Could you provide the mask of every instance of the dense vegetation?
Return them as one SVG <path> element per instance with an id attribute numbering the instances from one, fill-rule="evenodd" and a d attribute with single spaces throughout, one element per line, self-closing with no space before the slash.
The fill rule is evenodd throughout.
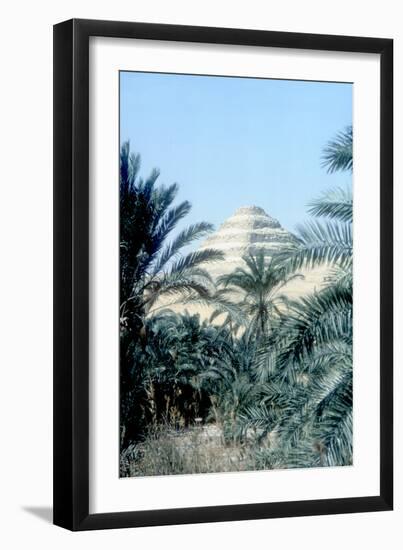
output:
<path id="1" fill-rule="evenodd" d="M 121 148 L 120 171 L 120 300 L 121 476 L 236 470 L 345 465 L 352 464 L 352 195 L 341 189 L 330 190 L 308 205 L 312 221 L 298 228 L 298 244 L 269 260 L 260 254 L 245 256 L 244 266 L 214 282 L 208 272 L 209 263 L 224 261 L 222 253 L 212 249 L 184 253 L 183 248 L 212 231 L 212 226 L 205 222 L 191 225 L 171 239 L 172 231 L 191 209 L 189 202 L 175 203 L 178 187 L 157 184 L 159 174 L 155 170 L 146 181 L 139 177 L 140 158 L 125 143 Z M 324 264 L 328 265 L 328 276 L 322 289 L 295 301 L 280 296 L 282 287 L 302 270 Z M 352 131 L 349 127 L 324 148 L 323 161 L 329 171 L 352 170 Z M 208 304 L 214 312 L 208 321 L 185 312 L 178 313 L 163 306 L 166 295 L 174 302 Z"/>

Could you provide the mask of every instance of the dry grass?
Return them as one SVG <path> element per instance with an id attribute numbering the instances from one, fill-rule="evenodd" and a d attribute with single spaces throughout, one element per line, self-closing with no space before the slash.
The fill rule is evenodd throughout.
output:
<path id="1" fill-rule="evenodd" d="M 203 426 L 195 426 L 187 429 L 177 430 L 173 429 L 169 426 L 161 426 L 154 429 L 143 442 L 132 449 L 131 456 L 127 457 L 122 473 L 123 476 L 148 476 L 243 471 L 261 469 L 265 467 L 257 458 L 259 451 L 254 444 L 225 443 L 220 429 L 214 423 Z"/>

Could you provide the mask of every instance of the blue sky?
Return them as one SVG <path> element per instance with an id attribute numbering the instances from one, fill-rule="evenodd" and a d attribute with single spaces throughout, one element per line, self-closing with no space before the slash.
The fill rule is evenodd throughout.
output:
<path id="1" fill-rule="evenodd" d="M 352 84 L 202 76 L 120 72 L 120 142 L 130 140 L 132 150 L 141 154 L 142 162 L 141 175 L 146 176 L 155 166 L 161 170 L 160 182 L 167 184 L 178 182 L 180 189 L 178 200 L 189 200 L 194 208 L 181 226 L 198 221 L 209 221 L 217 227 L 240 206 L 255 205 L 263 208 L 290 231 L 307 218 L 306 204 L 328 188 L 351 185 L 351 175 L 346 173 L 328 175 L 321 165 L 321 152 L 327 141 L 346 126 L 352 123 Z"/>

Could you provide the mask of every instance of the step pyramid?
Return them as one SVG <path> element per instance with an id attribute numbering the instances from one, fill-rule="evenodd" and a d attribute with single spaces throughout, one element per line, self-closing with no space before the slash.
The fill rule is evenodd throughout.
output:
<path id="1" fill-rule="evenodd" d="M 200 246 L 199 250 L 211 248 L 222 251 L 225 255 L 225 260 L 207 266 L 207 270 L 215 278 L 221 275 L 229 273 L 238 267 L 244 267 L 243 256 L 247 254 L 255 254 L 262 251 L 267 259 L 297 243 L 296 237 L 282 227 L 278 220 L 271 217 L 261 208 L 257 206 L 243 206 L 235 211 L 235 213 L 224 222 L 215 233 L 208 237 Z"/>
<path id="2" fill-rule="evenodd" d="M 201 243 L 198 250 L 215 249 L 223 252 L 225 257 L 222 261 L 207 263 L 203 267 L 211 276 L 214 280 L 239 268 L 246 268 L 243 257 L 248 254 L 255 254 L 263 249 L 265 258 L 268 260 L 276 254 L 299 242 L 296 236 L 281 226 L 280 222 L 266 213 L 263 208 L 256 206 L 244 206 L 237 209 L 234 214 L 225 220 L 218 229 Z M 280 293 L 290 299 L 296 299 L 320 289 L 328 272 L 328 268 L 324 266 L 313 269 L 298 271 L 304 278 L 296 278 L 280 289 Z M 190 314 L 198 313 L 202 319 L 208 319 L 213 311 L 211 307 L 199 304 L 183 304 L 172 303 L 172 298 L 162 297 L 157 304 L 159 311 L 163 305 L 179 313 L 187 310 Z M 218 322 L 222 322 L 222 318 L 218 317 Z"/>

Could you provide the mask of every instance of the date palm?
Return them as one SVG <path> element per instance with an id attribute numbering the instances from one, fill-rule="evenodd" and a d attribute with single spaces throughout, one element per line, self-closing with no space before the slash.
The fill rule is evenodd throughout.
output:
<path id="1" fill-rule="evenodd" d="M 340 189 L 335 189 L 327 192 L 309 205 L 309 213 L 318 218 L 298 228 L 299 243 L 276 259 L 290 275 L 299 269 L 327 265 L 329 272 L 326 287 L 297 301 L 287 303 L 287 311 L 281 317 L 275 340 L 275 370 L 268 379 L 265 392 L 260 405 L 252 407 L 243 418 L 244 426 L 259 427 L 263 432 L 276 434 L 277 446 L 262 453 L 262 465 L 270 468 L 273 463 L 284 467 L 325 466 L 352 464 L 352 318 L 353 310 L 352 287 L 352 230 L 353 206 L 351 192 Z M 330 172 L 337 169 L 352 170 L 352 130 L 343 136 L 339 135 L 325 150 L 325 156 Z M 267 358 L 268 352 L 258 359 L 262 365 Z"/>
<path id="2" fill-rule="evenodd" d="M 238 267 L 232 273 L 220 276 L 216 283 L 222 288 L 221 293 L 239 298 L 238 306 L 244 313 L 248 321 L 250 331 L 256 334 L 257 339 L 265 335 L 270 328 L 274 319 L 280 312 L 279 308 L 282 298 L 279 292 L 290 280 L 300 276 L 295 274 L 287 275 L 284 268 L 278 265 L 270 258 L 265 257 L 264 251 L 259 251 L 254 254 L 247 254 L 243 258 L 246 267 Z"/>
<path id="3" fill-rule="evenodd" d="M 290 305 L 278 342 L 278 360 L 279 378 L 294 394 L 285 411 L 287 420 L 279 423 L 278 429 L 283 443 L 291 448 L 298 442 L 310 440 L 311 447 L 322 451 L 311 458 L 319 465 L 341 465 L 351 463 L 352 449 L 352 296 L 351 286 L 338 282 L 330 285 L 323 290 Z"/>
<path id="4" fill-rule="evenodd" d="M 163 185 L 155 186 L 159 172 L 154 170 L 147 180 L 137 178 L 140 162 L 139 155 L 130 154 L 129 144 L 125 143 L 121 150 L 120 202 L 120 220 L 121 320 L 126 326 L 133 315 L 141 316 L 147 313 L 157 300 L 164 294 L 179 295 L 196 293 L 205 296 L 211 286 L 211 278 L 203 268 L 207 263 L 223 259 L 223 253 L 212 249 L 182 254 L 183 248 L 212 231 L 213 226 L 205 221 L 188 226 L 169 243 L 169 235 L 182 219 L 189 213 L 191 206 L 186 200 L 174 206 L 178 190 L 177 183 L 167 187 Z"/>
<path id="5" fill-rule="evenodd" d="M 175 205 L 178 189 L 177 183 L 167 186 L 156 184 L 160 173 L 155 169 L 145 181 L 139 177 L 140 156 L 130 152 L 129 142 L 122 145 L 120 157 L 120 349 L 122 442 L 126 445 L 133 437 L 136 430 L 136 399 L 139 377 L 138 348 L 145 349 L 145 321 L 149 312 L 160 298 L 167 295 L 184 299 L 193 296 L 208 297 L 214 289 L 211 278 L 204 268 L 207 263 L 223 259 L 223 253 L 212 249 L 183 253 L 183 249 L 195 240 L 211 232 L 213 227 L 210 223 L 202 222 L 191 225 L 180 232 L 174 239 L 170 240 L 170 236 L 181 220 L 189 213 L 191 206 L 187 200 Z"/>
<path id="6" fill-rule="evenodd" d="M 284 321 L 279 341 L 278 367 L 296 390 L 296 396 L 289 407 L 288 420 L 279 427 L 283 445 L 288 445 L 288 452 L 298 440 L 308 444 L 301 453 L 293 454 L 297 465 L 307 460 L 309 464 L 326 465 L 344 465 L 352 463 L 352 370 L 353 296 L 352 273 L 353 250 L 352 233 L 353 205 L 351 192 L 337 189 L 326 193 L 310 204 L 309 211 L 313 215 L 326 218 L 326 222 L 320 221 L 302 227 L 299 233 L 302 245 L 291 257 L 290 264 L 293 268 L 308 267 L 327 264 L 329 268 L 329 275 L 326 287 L 320 291 L 304 298 L 291 306 Z"/>
<path id="7" fill-rule="evenodd" d="M 188 423 L 191 416 L 199 407 L 202 394 L 206 394 L 203 387 L 204 376 L 208 370 L 218 363 L 231 351 L 228 345 L 224 334 L 219 328 L 211 325 L 205 320 L 201 322 L 198 314 L 192 315 L 187 313 L 179 314 L 166 312 L 146 319 L 147 345 L 143 350 L 138 350 L 139 354 L 138 361 L 141 366 L 143 388 L 147 390 L 150 386 L 154 387 L 153 398 L 148 398 L 148 406 L 153 408 L 157 416 L 165 415 L 165 419 L 169 419 L 170 409 L 173 408 L 180 413 L 184 421 Z M 185 394 L 190 395 L 192 399 L 184 399 Z M 158 390 L 158 395 L 154 391 Z"/>

